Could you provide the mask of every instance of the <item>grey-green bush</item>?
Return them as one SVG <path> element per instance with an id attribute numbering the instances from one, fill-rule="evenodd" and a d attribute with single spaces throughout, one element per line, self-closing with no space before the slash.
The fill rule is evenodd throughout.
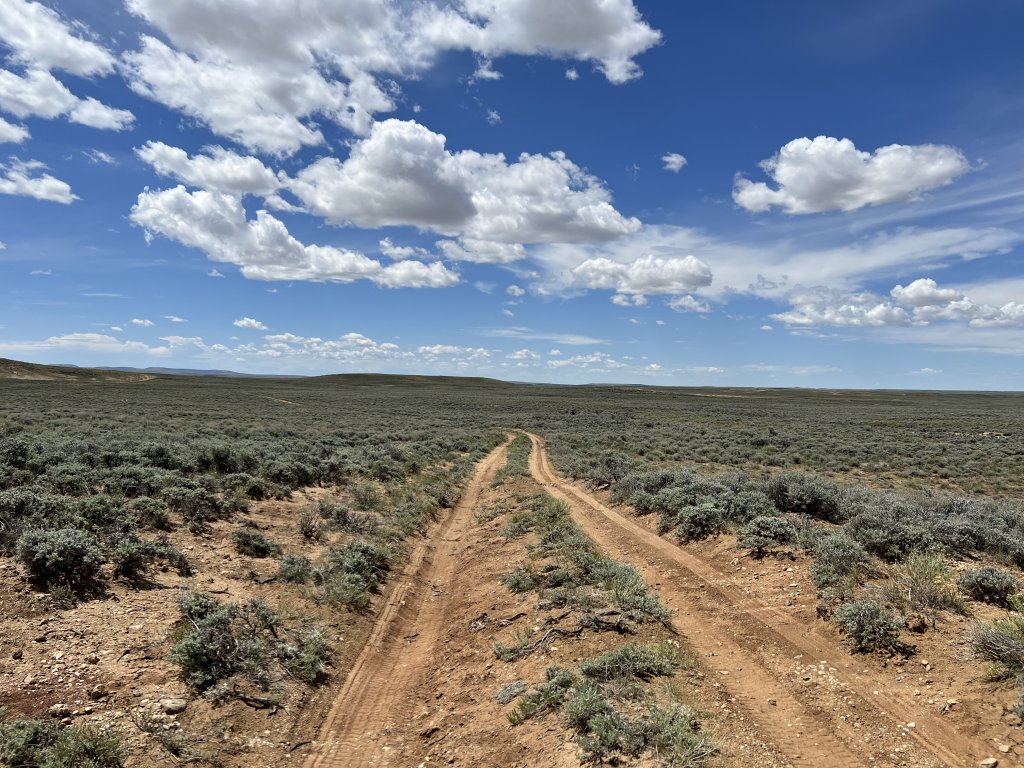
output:
<path id="1" fill-rule="evenodd" d="M 982 568 L 966 571 L 957 578 L 956 587 L 969 597 L 975 600 L 1003 607 L 1008 607 L 1010 597 L 1021 589 L 1021 581 L 1012 574 L 991 567 Z"/>
<path id="2" fill-rule="evenodd" d="M 899 640 L 899 633 L 905 622 L 875 600 L 859 600 L 843 603 L 836 611 L 834 619 L 845 636 L 848 645 L 852 652 L 888 651 L 892 652 L 901 650 L 903 646 Z"/>
<path id="3" fill-rule="evenodd" d="M 96 578 L 105 559 L 98 538 L 85 530 L 65 527 L 53 529 L 33 529 L 22 534 L 16 545 L 16 551 L 19 558 L 27 568 L 32 577 L 46 583 L 59 582 L 75 585 L 82 584 Z"/>

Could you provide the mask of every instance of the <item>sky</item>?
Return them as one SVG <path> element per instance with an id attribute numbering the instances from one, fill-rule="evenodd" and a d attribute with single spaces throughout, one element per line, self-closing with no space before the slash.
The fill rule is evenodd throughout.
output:
<path id="1" fill-rule="evenodd" d="M 1024 390 L 1024 10 L 1022 0 L 897 0 L 686 3 L 620 0 L 54 0 L 0 0 L 0 357 L 77 365 L 226 369 L 249 373 L 317 374 L 365 371 L 492 376 L 508 380 L 568 383 Z"/>

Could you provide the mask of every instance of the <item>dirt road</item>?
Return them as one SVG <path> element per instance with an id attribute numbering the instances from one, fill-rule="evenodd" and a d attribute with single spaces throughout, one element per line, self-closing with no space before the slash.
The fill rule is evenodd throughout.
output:
<path id="1" fill-rule="evenodd" d="M 609 555 L 637 566 L 646 581 L 659 584 L 662 601 L 678 611 L 675 626 L 710 668 L 717 670 L 722 685 L 735 697 L 736 702 L 795 765 L 862 766 L 873 765 L 974 766 L 991 751 L 972 736 L 958 732 L 929 706 L 884 688 L 845 651 L 814 636 L 810 627 L 795 621 L 783 611 L 747 599 L 740 585 L 725 573 L 606 506 L 583 489 L 559 477 L 552 468 L 541 438 L 530 434 L 534 449 L 529 462 L 532 474 L 550 494 L 569 503 L 577 523 Z"/>
<path id="2" fill-rule="evenodd" d="M 481 461 L 457 505 L 436 534 L 423 540 L 415 550 L 402 576 L 393 586 L 367 643 L 353 666 L 324 723 L 314 750 L 305 761 L 304 768 L 352 768 L 387 764 L 386 751 L 381 739 L 381 733 L 407 718 L 409 696 L 426 673 L 435 645 L 443 627 L 444 605 L 456 572 L 458 542 L 472 524 L 477 503 L 497 469 L 504 464 L 507 449 L 502 445 Z"/>

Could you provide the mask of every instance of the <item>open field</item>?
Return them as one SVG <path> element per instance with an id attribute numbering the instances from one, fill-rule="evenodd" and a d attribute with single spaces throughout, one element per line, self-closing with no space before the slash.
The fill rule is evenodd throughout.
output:
<path id="1" fill-rule="evenodd" d="M 582 761 L 642 765 L 782 766 L 786 765 L 971 766 L 993 757 L 1004 767 L 1024 759 L 1017 675 L 1024 673 L 1024 603 L 1017 597 L 1024 560 L 1024 395 L 571 387 L 508 384 L 492 380 L 361 375 L 287 379 L 176 376 L 25 367 L 5 360 L 0 387 L 0 583 L 6 614 L 0 629 L 0 758 L 14 764 L 126 766 L 217 765 L 577 765 Z"/>

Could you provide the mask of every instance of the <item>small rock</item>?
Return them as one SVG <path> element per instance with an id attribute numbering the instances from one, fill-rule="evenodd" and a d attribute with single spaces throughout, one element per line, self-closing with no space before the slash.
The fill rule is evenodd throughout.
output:
<path id="1" fill-rule="evenodd" d="M 48 708 L 48 716 L 58 719 L 63 719 L 68 717 L 71 715 L 72 711 L 71 707 L 66 704 L 55 704 Z"/>
<path id="2" fill-rule="evenodd" d="M 769 698 L 766 703 L 770 706 L 777 706 L 777 702 L 775 699 Z"/>
<path id="3" fill-rule="evenodd" d="M 159 700 L 159 707 L 167 714 L 173 715 L 183 713 L 186 709 L 188 704 L 187 700 L 179 698 L 165 698 Z"/>
<path id="4" fill-rule="evenodd" d="M 99 700 L 109 695 L 109 692 L 105 686 L 100 683 L 89 690 L 89 697 L 94 700 Z"/>
<path id="5" fill-rule="evenodd" d="M 94 653 L 87 655 L 85 659 L 86 663 L 94 665 L 99 663 L 100 659 L 98 655 Z"/>
<path id="6" fill-rule="evenodd" d="M 1009 745 L 1000 743 L 997 746 L 998 751 L 1004 754 L 1009 753 L 1011 748 Z"/>
<path id="7" fill-rule="evenodd" d="M 21 660 L 23 657 L 23 649 L 17 649 L 12 652 L 11 657 L 14 660 Z"/>
<path id="8" fill-rule="evenodd" d="M 996 768 L 999 762 L 997 758 L 991 757 L 982 760 L 979 764 L 979 768 Z"/>

